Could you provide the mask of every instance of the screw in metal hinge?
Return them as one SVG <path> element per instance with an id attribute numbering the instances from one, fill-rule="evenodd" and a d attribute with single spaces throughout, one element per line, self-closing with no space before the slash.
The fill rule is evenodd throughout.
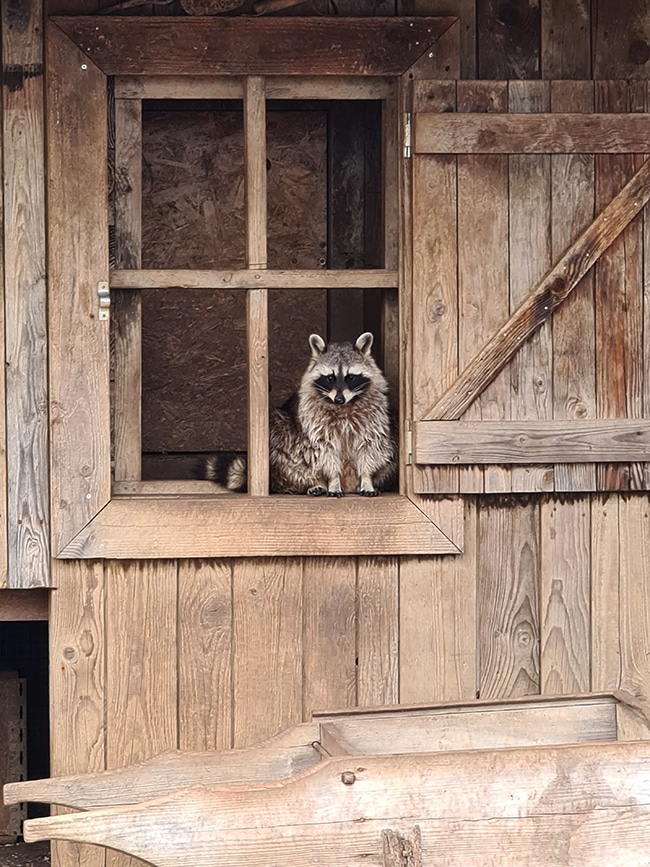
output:
<path id="1" fill-rule="evenodd" d="M 97 290 L 98 294 L 99 308 L 98 316 L 99 320 L 109 320 L 110 298 L 109 282 L 99 282 Z"/>
<path id="2" fill-rule="evenodd" d="M 404 158 L 411 158 L 411 112 L 406 112 L 404 118 Z"/>
<path id="3" fill-rule="evenodd" d="M 407 441 L 406 445 L 407 461 L 407 465 L 411 465 L 413 462 L 413 433 L 412 422 L 408 420 L 407 425 Z"/>

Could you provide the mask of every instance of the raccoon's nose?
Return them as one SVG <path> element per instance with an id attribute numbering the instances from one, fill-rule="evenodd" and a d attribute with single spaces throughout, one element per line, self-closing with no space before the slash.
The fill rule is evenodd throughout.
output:
<path id="1" fill-rule="evenodd" d="M 345 399 L 344 397 L 341 393 L 337 393 L 334 399 L 334 403 L 339 405 L 345 403 Z"/>

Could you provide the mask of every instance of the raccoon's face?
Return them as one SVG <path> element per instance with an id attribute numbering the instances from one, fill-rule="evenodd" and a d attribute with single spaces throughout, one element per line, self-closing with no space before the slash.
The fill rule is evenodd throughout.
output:
<path id="1" fill-rule="evenodd" d="M 309 371 L 310 380 L 319 394 L 336 405 L 347 405 L 364 393 L 371 386 L 373 370 L 375 366 L 370 354 L 373 338 L 368 331 L 360 336 L 353 347 L 349 344 L 330 344 L 328 347 L 319 335 L 310 335 L 310 345 L 312 349 L 312 361 Z"/>

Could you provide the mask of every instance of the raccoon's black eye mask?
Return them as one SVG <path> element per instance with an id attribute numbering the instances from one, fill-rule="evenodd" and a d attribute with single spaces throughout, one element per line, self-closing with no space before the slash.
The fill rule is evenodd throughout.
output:
<path id="1" fill-rule="evenodd" d="M 357 374 L 349 373 L 344 376 L 341 372 L 338 375 L 332 374 L 324 374 L 317 378 L 314 382 L 315 387 L 321 392 L 328 393 L 334 388 L 340 390 L 345 387 L 355 393 L 360 393 L 366 389 L 369 383 L 369 379 L 362 374 Z"/>

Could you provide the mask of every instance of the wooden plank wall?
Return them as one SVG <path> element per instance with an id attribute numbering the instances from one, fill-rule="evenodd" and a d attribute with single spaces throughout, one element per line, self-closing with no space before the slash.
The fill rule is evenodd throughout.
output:
<path id="1" fill-rule="evenodd" d="M 465 553 L 457 557 L 426 558 L 117 562 L 54 562 L 51 615 L 52 774 L 94 770 L 124 764 L 172 746 L 195 749 L 250 744 L 307 715 L 314 707 L 453 699 L 622 687 L 646 698 L 650 692 L 650 668 L 646 648 L 650 625 L 650 506 L 647 494 L 593 495 L 573 493 L 563 497 L 470 497 L 466 503 Z M 537 5 L 524 0 L 401 0 L 374 4 L 380 14 L 459 14 L 463 25 L 462 77 L 501 78 L 649 78 L 650 29 L 643 0 L 541 0 Z M 39 327 L 39 215 L 31 219 L 31 235 L 18 239 L 35 253 L 19 284 L 13 283 L 14 301 L 5 310 L 14 332 L 28 321 L 38 338 L 22 361 L 32 372 L 11 378 L 25 412 L 40 410 L 35 395 L 45 387 L 42 332 Z M 124 867 L 127 859 L 92 848 L 57 844 L 52 862 L 59 866 Z M 43 443 L 30 440 L 33 428 L 10 416 L 15 453 L 41 467 Z M 11 587 L 45 583 L 47 562 L 42 544 L 36 558 L 8 576 Z M 367 1 L 339 0 L 294 10 L 356 14 L 369 11 Z M 32 184 L 37 196 L 43 161 L 37 132 L 30 139 Z M 94 12 L 96 6 L 88 0 L 55 0 L 50 12 Z M 8 129 L 10 100 L 5 72 L 4 162 L 17 159 Z M 549 250 L 540 244 L 530 269 L 543 269 Z M 581 351 L 569 333 L 561 333 L 568 355 Z M 533 167 L 522 163 L 509 181 L 516 185 Z M 7 218 L 8 189 L 5 185 L 5 245 L 13 243 Z M 37 95 L 35 116 L 23 101 L 18 112 L 39 120 Z M 32 524 L 40 512 L 34 500 L 26 513 Z M 648 335 L 650 303 L 645 303 L 642 328 Z M 10 524 L 22 520 L 15 496 Z M 38 16 L 38 2 L 17 4 Z M 583 399 L 596 401 L 595 388 L 590 384 Z M 648 385 L 634 400 L 649 403 Z M 42 478 L 31 491 L 46 497 Z M 571 168 L 551 164 L 551 176 Z M 0 567 L 8 547 L 0 540 Z M 580 482 L 567 480 L 575 492 Z"/>

